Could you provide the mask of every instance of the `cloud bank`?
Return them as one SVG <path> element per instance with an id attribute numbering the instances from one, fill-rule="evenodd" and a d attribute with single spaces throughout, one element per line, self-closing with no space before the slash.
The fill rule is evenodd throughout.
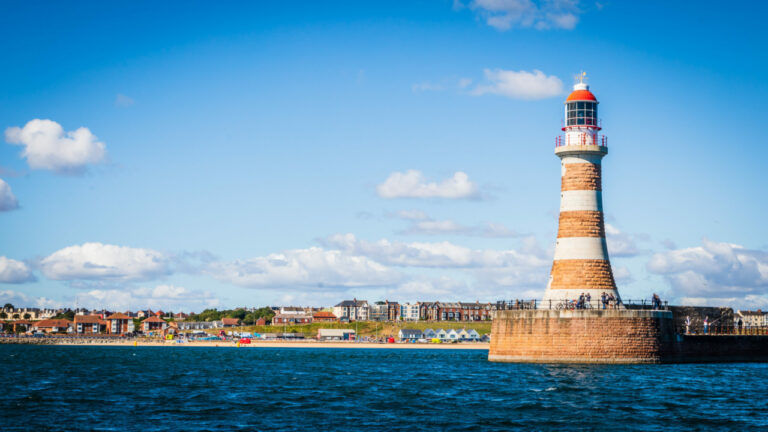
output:
<path id="1" fill-rule="evenodd" d="M 564 91 L 564 86 L 562 81 L 557 77 L 553 75 L 548 76 L 541 71 L 537 70 L 530 72 L 521 70 L 521 71 L 506 70 L 498 69 L 485 69 L 484 74 L 486 82 L 476 87 L 469 93 L 476 96 L 488 94 L 492 94 L 499 95 L 514 99 L 529 100 L 543 99 L 561 95 Z"/>
<path id="2" fill-rule="evenodd" d="M 377 192 L 380 197 L 389 199 L 396 198 L 434 198 L 457 199 L 476 199 L 480 197 L 477 186 L 469 179 L 468 175 L 460 171 L 455 173 L 451 178 L 436 182 L 427 182 L 422 173 L 416 170 L 410 170 L 406 172 L 394 172 L 381 184 L 377 186 Z"/>
<path id="3" fill-rule="evenodd" d="M 0 256 L 0 283 L 17 284 L 34 281 L 35 279 L 30 268 L 25 263 L 2 256 Z"/>
<path id="4" fill-rule="evenodd" d="M 62 248 L 39 262 L 41 271 L 48 279 L 69 281 L 76 280 L 96 280 L 131 281 L 150 280 L 170 273 L 169 261 L 162 253 L 149 249 L 135 248 L 105 244 L 96 242 Z"/>
<path id="5" fill-rule="evenodd" d="M 543 0 L 539 1 L 529 0 L 473 0 L 468 3 L 468 7 L 486 21 L 488 25 L 502 31 L 506 31 L 514 27 L 523 28 L 534 28 L 539 30 L 556 29 L 572 30 L 578 22 L 580 11 L 577 0 Z M 454 9 L 461 9 L 467 6 L 459 0 L 454 0 Z"/>

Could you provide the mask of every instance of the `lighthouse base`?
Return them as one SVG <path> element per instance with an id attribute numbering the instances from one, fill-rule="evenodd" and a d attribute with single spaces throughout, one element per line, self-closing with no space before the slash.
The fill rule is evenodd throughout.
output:
<path id="1" fill-rule="evenodd" d="M 674 357 L 675 336 L 672 313 L 667 311 L 612 309 L 602 310 L 521 310 L 497 311 L 493 321 L 489 360 L 501 362 L 562 363 L 612 363 L 617 364 L 660 363 L 668 361 Z"/>

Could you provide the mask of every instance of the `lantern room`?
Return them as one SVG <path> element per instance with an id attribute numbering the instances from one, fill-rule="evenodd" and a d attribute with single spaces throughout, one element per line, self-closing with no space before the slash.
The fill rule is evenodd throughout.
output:
<path id="1" fill-rule="evenodd" d="M 581 82 L 576 84 L 573 91 L 568 97 L 565 103 L 565 127 L 591 127 L 599 130 L 598 113 L 598 102 L 594 95 L 589 90 L 589 86 L 585 83 Z"/>

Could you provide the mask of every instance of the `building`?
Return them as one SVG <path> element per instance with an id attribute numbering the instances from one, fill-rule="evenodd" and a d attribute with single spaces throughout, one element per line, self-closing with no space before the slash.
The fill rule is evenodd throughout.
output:
<path id="1" fill-rule="evenodd" d="M 437 334 L 434 330 L 430 328 L 423 331 L 423 338 L 429 340 L 438 338 Z"/>
<path id="2" fill-rule="evenodd" d="M 72 331 L 72 321 L 64 319 L 45 319 L 32 324 L 31 326 L 32 330 L 44 333 L 66 333 Z"/>
<path id="3" fill-rule="evenodd" d="M 601 168 L 602 159 L 608 153 L 606 136 L 597 135 L 601 129 L 598 119 L 598 101 L 585 82 L 581 78 L 565 101 L 565 137 L 557 136 L 555 154 L 561 159 L 561 200 L 558 231 L 552 268 L 541 306 L 545 308 L 555 308 L 565 300 L 577 299 L 582 293 L 589 293 L 594 303 L 598 301 L 604 292 L 620 300 L 609 260 L 605 234 L 602 197 Z"/>
<path id="4" fill-rule="evenodd" d="M 219 328 L 223 327 L 222 321 L 183 321 L 178 323 L 178 330 L 202 330 Z"/>
<path id="5" fill-rule="evenodd" d="M 272 325 L 287 325 L 306 324 L 310 324 L 312 321 L 312 316 L 304 314 L 276 314 L 272 319 Z"/>
<path id="6" fill-rule="evenodd" d="M 223 327 L 230 327 L 239 326 L 240 324 L 240 319 L 238 318 L 222 318 L 221 322 L 222 322 Z"/>
<path id="7" fill-rule="evenodd" d="M 419 303 L 406 303 L 399 305 L 400 309 L 400 315 L 399 313 L 401 319 L 407 321 L 419 321 Z"/>
<path id="8" fill-rule="evenodd" d="M 388 310 L 387 305 L 382 302 L 377 302 L 369 306 L 369 313 L 368 320 L 380 322 L 387 321 L 388 313 L 387 315 Z"/>
<path id="9" fill-rule="evenodd" d="M 318 329 L 317 339 L 321 341 L 348 341 L 355 340 L 356 334 L 355 329 Z"/>
<path id="10" fill-rule="evenodd" d="M 141 321 L 141 329 L 143 333 L 156 332 L 161 332 L 165 330 L 168 326 L 166 321 L 157 316 L 151 316 Z"/>
<path id="11" fill-rule="evenodd" d="M 337 322 L 338 318 L 330 311 L 318 311 L 313 314 L 312 318 L 313 322 Z"/>
<path id="12" fill-rule="evenodd" d="M 737 310 L 734 319 L 737 323 L 740 318 L 742 321 L 742 328 L 749 328 L 768 327 L 768 315 L 760 310 L 754 311 L 745 311 Z"/>
<path id="13" fill-rule="evenodd" d="M 422 338 L 423 334 L 421 330 L 411 329 L 400 329 L 398 333 L 398 337 L 401 341 L 410 342 L 414 342 Z"/>
<path id="14" fill-rule="evenodd" d="M 360 300 L 354 299 L 352 300 L 345 300 L 333 307 L 333 314 L 341 320 L 346 321 L 365 321 L 369 320 L 369 306 L 367 300 Z"/>
<path id="15" fill-rule="evenodd" d="M 125 314 L 120 313 L 116 313 L 107 317 L 106 320 L 108 324 L 108 330 L 110 334 L 119 334 L 132 333 L 135 331 L 133 319 Z"/>
<path id="16" fill-rule="evenodd" d="M 458 332 L 460 342 L 461 341 L 479 341 L 481 337 L 477 331 L 473 329 L 462 329 L 462 330 Z"/>
<path id="17" fill-rule="evenodd" d="M 496 304 L 486 303 L 481 303 L 477 301 L 474 303 L 468 303 L 460 302 L 460 321 L 490 321 L 492 318 L 492 313 L 496 308 Z"/>
<path id="18" fill-rule="evenodd" d="M 98 315 L 76 315 L 74 318 L 74 323 L 73 325 L 75 333 L 80 334 L 92 334 L 107 333 L 107 321 L 103 320 Z"/>

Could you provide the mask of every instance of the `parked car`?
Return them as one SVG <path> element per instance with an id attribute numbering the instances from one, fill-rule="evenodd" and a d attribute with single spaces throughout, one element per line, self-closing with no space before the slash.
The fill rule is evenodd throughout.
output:
<path id="1" fill-rule="evenodd" d="M 249 338 L 241 338 L 239 341 L 240 344 L 251 344 L 251 339 Z"/>

